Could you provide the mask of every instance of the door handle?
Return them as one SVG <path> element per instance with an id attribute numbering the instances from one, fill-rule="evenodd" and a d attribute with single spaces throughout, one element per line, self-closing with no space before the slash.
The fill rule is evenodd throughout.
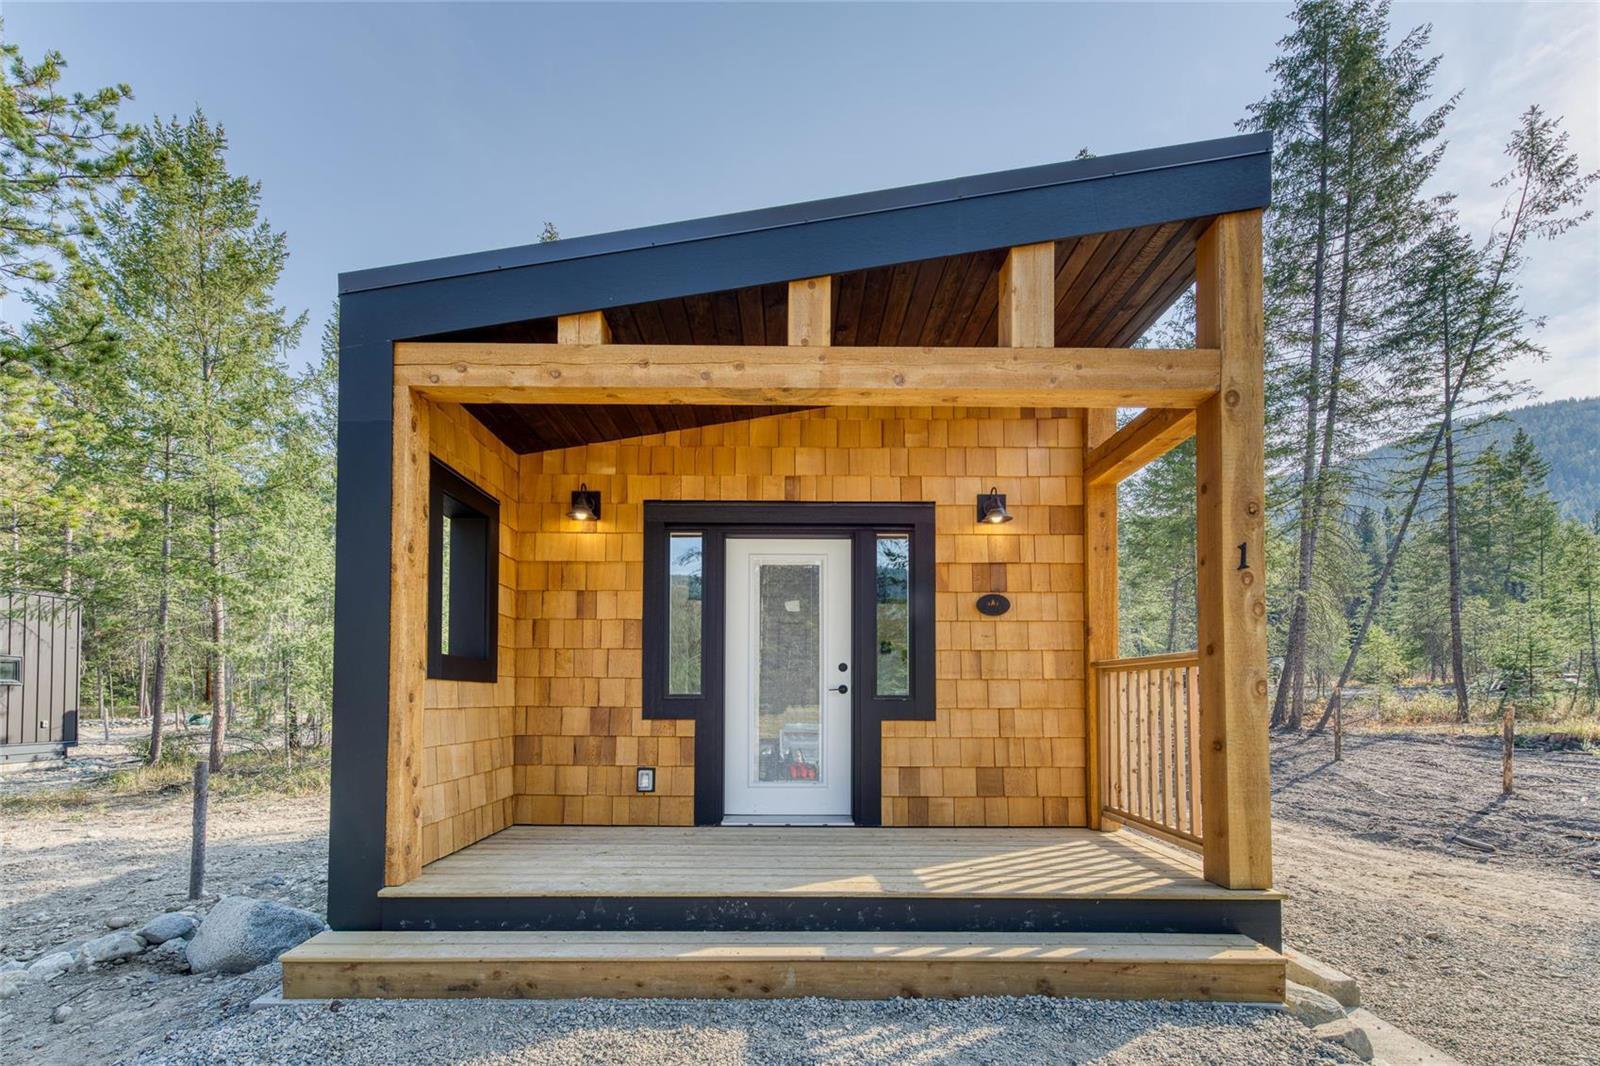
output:
<path id="1" fill-rule="evenodd" d="M 841 684 L 828 690 L 842 694 L 848 693 L 848 686 L 844 684 Z"/>

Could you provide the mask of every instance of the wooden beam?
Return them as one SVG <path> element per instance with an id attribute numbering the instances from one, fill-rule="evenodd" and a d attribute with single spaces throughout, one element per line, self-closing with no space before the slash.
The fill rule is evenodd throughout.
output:
<path id="1" fill-rule="evenodd" d="M 422 725 L 426 677 L 428 517 L 430 403 L 405 387 L 393 388 L 393 423 L 389 652 L 390 671 L 384 854 L 385 884 L 400 885 L 416 877 L 422 868 L 420 783 L 423 753 Z"/>
<path id="2" fill-rule="evenodd" d="M 870 404 L 900 406 L 1193 406 L 1218 389 L 1221 355 L 1214 349 L 963 348 L 625 345 L 570 345 L 404 342 L 395 345 L 395 383 L 418 389 L 431 398 L 456 402 L 776 404 Z"/>
<path id="3" fill-rule="evenodd" d="M 1254 211 L 1219 215 L 1197 242 L 1196 343 L 1222 352 L 1221 391 L 1201 404 L 1197 412 L 1197 588 L 1204 872 L 1207 879 L 1226 888 L 1267 888 L 1272 884 L 1267 655 L 1267 590 L 1264 553 L 1265 525 L 1262 266 L 1262 212 Z"/>
<path id="4" fill-rule="evenodd" d="M 788 344 L 796 346 L 823 347 L 832 346 L 832 303 L 833 281 L 831 275 L 789 282 L 788 290 L 788 323 L 787 328 Z"/>
<path id="5" fill-rule="evenodd" d="M 1100 746 L 1106 732 L 1101 720 L 1106 710 L 1101 707 L 1097 673 L 1090 665 L 1100 660 L 1115 658 L 1119 653 L 1117 497 L 1116 484 L 1092 484 L 1085 478 L 1085 617 L 1086 621 L 1085 664 L 1087 748 L 1086 775 L 1088 826 L 1101 829 L 1103 791 Z M 1087 409 L 1085 447 L 1092 451 L 1116 433 L 1116 410 L 1112 408 Z"/>
<path id="6" fill-rule="evenodd" d="M 562 344 L 575 345 L 611 344 L 611 330 L 603 312 L 593 311 L 559 316 L 557 326 L 558 341 Z"/>
<path id="7" fill-rule="evenodd" d="M 1010 248 L 1001 268 L 999 282 L 998 342 L 1000 347 L 1047 348 L 1055 345 L 1055 246 L 1053 241 Z"/>
<path id="8" fill-rule="evenodd" d="M 1098 445 L 1091 445 L 1086 459 L 1084 476 L 1086 485 L 1116 484 L 1184 442 L 1194 435 L 1195 413 L 1193 409 L 1149 408 Z"/>

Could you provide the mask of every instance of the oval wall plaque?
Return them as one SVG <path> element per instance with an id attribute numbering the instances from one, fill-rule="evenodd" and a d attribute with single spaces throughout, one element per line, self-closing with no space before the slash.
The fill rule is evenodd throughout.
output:
<path id="1" fill-rule="evenodd" d="M 977 608 L 981 614 L 988 616 L 997 616 L 1005 614 L 1010 608 L 1011 604 L 1006 596 L 996 593 L 982 595 L 977 601 Z"/>

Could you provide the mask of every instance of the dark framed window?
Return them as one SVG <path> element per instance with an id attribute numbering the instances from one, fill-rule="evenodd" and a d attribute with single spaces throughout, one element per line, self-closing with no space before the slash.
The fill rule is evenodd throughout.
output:
<path id="1" fill-rule="evenodd" d="M 10 655 L 0 655 L 0 685 L 13 685 L 20 686 L 22 682 L 22 660 L 20 656 Z"/>
<path id="2" fill-rule="evenodd" d="M 499 502 L 435 459 L 430 464 L 428 677 L 493 683 L 497 677 L 498 641 L 498 582 Z"/>
<path id="3" fill-rule="evenodd" d="M 722 818 L 726 606 L 724 580 L 728 536 L 840 537 L 852 540 L 852 744 L 853 816 L 858 825 L 880 823 L 881 723 L 887 720 L 931 720 L 936 716 L 934 506 L 930 503 L 842 503 L 804 502 L 646 501 L 644 505 L 643 714 L 646 719 L 695 718 L 695 821 L 711 825 Z"/>

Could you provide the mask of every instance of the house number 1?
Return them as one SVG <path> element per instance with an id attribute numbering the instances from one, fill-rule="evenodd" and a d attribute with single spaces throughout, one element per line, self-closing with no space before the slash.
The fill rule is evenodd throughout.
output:
<path id="1" fill-rule="evenodd" d="M 1240 561 L 1237 570 L 1248 570 L 1247 553 L 1247 542 L 1239 544 Z"/>

